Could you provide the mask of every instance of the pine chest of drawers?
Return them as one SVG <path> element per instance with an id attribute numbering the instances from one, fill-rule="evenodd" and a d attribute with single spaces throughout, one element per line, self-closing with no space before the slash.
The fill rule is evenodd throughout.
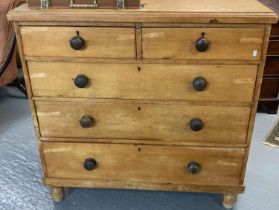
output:
<path id="1" fill-rule="evenodd" d="M 63 187 L 118 188 L 206 192 L 224 193 L 224 206 L 229 208 L 235 205 L 237 194 L 244 191 L 244 177 L 261 83 L 271 24 L 277 22 L 277 16 L 270 10 L 255 0 L 239 0 L 231 1 L 215 0 L 207 1 L 206 5 L 200 0 L 155 1 L 145 0 L 141 9 L 137 10 L 31 10 L 25 5 L 11 12 L 9 17 L 14 23 L 25 75 L 41 157 L 44 175 L 44 183 L 51 187 L 53 199 L 59 202 L 63 197 Z"/>

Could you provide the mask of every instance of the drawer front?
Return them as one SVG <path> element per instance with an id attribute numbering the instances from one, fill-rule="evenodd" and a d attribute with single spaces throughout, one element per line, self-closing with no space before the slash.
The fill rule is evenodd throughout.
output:
<path id="1" fill-rule="evenodd" d="M 274 24 L 273 26 L 272 24 L 271 34 L 271 38 L 274 37 L 279 37 L 279 24 Z"/>
<path id="2" fill-rule="evenodd" d="M 278 38 L 275 40 L 270 40 L 269 43 L 268 48 L 267 55 L 279 55 L 279 42 Z"/>
<path id="3" fill-rule="evenodd" d="M 244 155 L 244 149 L 231 149 L 217 148 L 195 147 L 178 147 L 158 146 L 136 145 L 102 144 L 90 144 L 48 143 L 41 143 L 46 169 L 46 176 L 49 178 L 88 179 L 122 181 L 181 184 L 213 184 L 239 185 Z M 189 169 L 196 165 L 196 174 L 192 174 L 194 171 Z"/>
<path id="4" fill-rule="evenodd" d="M 135 46 L 135 28 L 126 28 L 84 27 L 21 27 L 20 30 L 23 42 L 23 50 L 25 56 L 35 56 L 58 57 L 85 57 L 108 58 L 135 58 L 136 53 Z M 69 41 L 72 40 L 72 44 L 76 47 L 84 46 L 79 50 L 73 49 Z M 78 35 L 83 39 L 83 45 L 79 39 L 71 40 Z"/>
<path id="5" fill-rule="evenodd" d="M 276 99 L 278 98 L 279 86 L 279 79 L 271 78 L 266 78 L 262 80 L 261 94 L 261 98 L 265 99 L 267 98 Z"/>
<path id="6" fill-rule="evenodd" d="M 279 56 L 268 56 L 266 60 L 265 68 L 264 72 L 264 76 L 275 76 L 279 77 Z"/>
<path id="7" fill-rule="evenodd" d="M 241 144 L 245 142 L 250 112 L 250 107 L 232 107 L 210 106 L 191 106 L 184 103 L 156 102 L 125 101 L 95 100 L 92 102 L 73 103 L 61 102 L 36 102 L 36 108 L 42 137 L 74 137 L 112 139 L 138 139 L 176 141 L 184 141 L 206 143 L 220 143 Z"/>
<path id="8" fill-rule="evenodd" d="M 259 60 L 261 57 L 261 52 L 265 28 L 143 28 L 143 57 L 153 59 L 189 59 L 228 60 Z M 201 52 L 197 50 L 196 45 L 198 40 L 199 45 L 202 49 L 204 44 L 200 39 L 203 35 L 209 44 L 208 50 Z"/>
<path id="9" fill-rule="evenodd" d="M 173 65 L 151 64 L 142 65 L 130 64 L 94 64 L 72 63 L 28 62 L 33 94 L 36 96 L 57 97 L 78 97 L 101 98 L 136 99 L 161 100 L 183 100 L 218 101 L 227 101 L 248 102 L 252 101 L 257 71 L 257 66 L 247 65 L 226 65 L 222 66 L 206 65 L 199 66 L 195 65 Z M 85 77 L 86 80 L 82 87 L 74 83 Z M 199 81 L 206 81 L 201 90 L 196 88 Z"/>

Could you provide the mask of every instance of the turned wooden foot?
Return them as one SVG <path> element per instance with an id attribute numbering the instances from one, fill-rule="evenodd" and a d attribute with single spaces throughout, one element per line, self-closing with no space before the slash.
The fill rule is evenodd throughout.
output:
<path id="1" fill-rule="evenodd" d="M 52 199 L 54 202 L 61 202 L 64 198 L 64 188 L 62 187 L 50 187 L 50 191 Z"/>
<path id="2" fill-rule="evenodd" d="M 237 195 L 239 194 L 235 193 L 227 193 L 229 194 L 224 194 L 223 197 L 223 206 L 227 209 L 231 209 L 236 205 L 237 199 Z"/>

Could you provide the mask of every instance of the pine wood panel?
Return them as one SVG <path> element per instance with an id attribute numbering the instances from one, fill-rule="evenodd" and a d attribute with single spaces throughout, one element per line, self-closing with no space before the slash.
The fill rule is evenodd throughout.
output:
<path id="1" fill-rule="evenodd" d="M 241 185 L 217 185 L 219 184 L 214 185 L 184 184 L 157 183 L 138 182 L 124 181 L 119 181 L 97 180 L 92 180 L 72 179 L 50 178 L 44 178 L 43 181 L 44 184 L 50 186 L 58 186 L 78 188 L 82 187 L 87 188 L 115 189 L 119 189 L 154 190 L 167 191 L 186 192 L 204 192 L 221 193 L 234 192 L 241 193 L 245 191 L 245 186 Z"/>
<path id="2" fill-rule="evenodd" d="M 248 146 L 245 155 L 244 162 L 244 166 L 242 171 L 241 180 L 241 184 L 245 183 L 244 182 L 245 175 L 246 171 L 247 163 L 249 155 L 253 132 L 257 110 L 258 103 L 261 89 L 262 80 L 264 72 L 264 68 L 266 59 L 266 54 L 268 46 L 268 43 L 270 35 L 271 29 L 271 25 L 266 25 L 266 27 L 263 45 L 262 50 L 261 65 L 260 63 L 257 76 L 257 80 L 255 88 L 254 99 L 255 103 L 252 106 L 252 110 L 250 115 L 249 126 L 247 130 L 247 138 L 246 142 Z"/>
<path id="3" fill-rule="evenodd" d="M 31 86 L 30 77 L 29 78 L 28 67 L 27 62 L 23 54 L 23 45 L 20 32 L 18 23 L 16 22 L 13 23 L 13 24 L 17 42 L 17 45 L 21 62 L 23 74 L 26 87 L 26 93 L 27 91 L 29 105 L 32 117 L 34 130 L 35 132 L 37 144 L 39 149 L 39 153 L 41 161 L 42 169 L 44 175 L 45 173 L 45 167 L 44 162 L 42 158 L 41 145 L 40 147 L 41 142 L 39 138 L 41 134 L 40 133 L 38 122 L 37 113 L 36 114 L 35 102 L 32 100 L 33 94 Z"/>
<path id="4" fill-rule="evenodd" d="M 92 22 L 123 23 L 144 23 L 148 22 L 155 23 L 236 23 L 269 24 L 276 23 L 278 19 L 274 12 L 255 0 L 237 0 L 233 1 L 215 0 L 210 0 L 210 2 L 203 0 L 194 1 L 190 0 L 179 0 L 174 2 L 173 0 L 156 1 L 152 0 L 144 0 L 145 7 L 138 10 L 126 10 L 122 11 L 112 10 L 96 10 L 74 9 L 63 10 L 62 14 L 60 9 L 52 9 L 47 11 L 47 16 L 45 11 L 41 10 L 33 10 L 24 5 L 12 11 L 8 16 L 10 20 L 17 21 L 40 22 L 51 22 L 51 24 L 58 22 L 84 22 L 88 23 Z"/>
<path id="5" fill-rule="evenodd" d="M 258 65 L 262 62 L 259 60 L 260 61 L 253 60 L 249 61 L 241 60 L 173 60 L 151 59 L 125 59 L 103 58 L 74 58 L 68 57 L 70 58 L 64 57 L 35 57 L 25 56 L 26 61 L 47 62 L 60 62 L 81 63 L 91 63 L 124 64 L 167 64 L 200 65 Z"/>
<path id="6" fill-rule="evenodd" d="M 243 185 L 213 185 L 207 184 L 209 185 L 189 184 L 181 184 L 159 183 L 136 182 L 128 181 L 118 181 L 98 180 L 70 179 L 52 178 L 48 178 L 44 177 L 43 181 L 45 185 L 54 186 L 72 187 L 76 187 L 80 188 L 81 187 L 90 188 L 90 187 L 95 189 L 98 188 L 105 189 L 103 188 L 114 189 L 112 188 L 121 189 L 126 189 L 149 190 L 171 191 L 182 192 L 202 192 L 223 193 L 229 193 L 233 192 L 236 193 L 240 193 L 244 192 L 245 188 Z"/>
<path id="7" fill-rule="evenodd" d="M 144 139 L 151 140 L 183 141 L 206 142 L 240 144 L 245 142 L 250 111 L 250 107 L 193 106 L 187 106 L 182 104 L 158 102 L 149 102 L 143 103 L 139 101 L 134 103 L 125 100 L 114 103 L 109 100 L 97 100 L 91 103 L 85 102 L 81 103 L 53 102 L 36 101 L 36 106 L 40 129 L 42 136 L 47 137 L 73 137 L 96 138 Z M 91 115 L 95 120 L 95 125 L 86 129 L 80 126 L 79 121 L 82 116 L 87 114 Z M 200 132 L 195 132 L 190 129 L 189 123 L 192 118 L 200 118 L 204 123 L 204 127 Z"/>
<path id="8" fill-rule="evenodd" d="M 109 139 L 83 138 L 79 138 L 79 143 L 102 143 L 125 144 L 129 144 L 133 143 L 134 144 L 151 145 L 155 145 L 164 146 L 162 145 L 171 146 L 190 146 L 209 147 L 220 148 L 224 147 L 231 148 L 245 148 L 248 146 L 245 144 L 235 144 L 234 142 L 228 143 L 212 143 L 202 142 L 176 141 L 166 141 L 150 140 L 142 139 L 138 140 L 132 139 L 134 140 L 128 139 Z M 63 138 L 44 137 L 40 137 L 40 141 L 45 142 L 59 142 L 72 143 L 76 143 L 76 138 L 71 138 L 67 137 Z"/>
<path id="9" fill-rule="evenodd" d="M 205 107 L 211 106 L 215 106 L 220 107 L 224 106 L 229 107 L 250 107 L 255 103 L 253 102 L 231 102 L 227 101 L 225 102 L 205 101 L 172 101 L 164 100 L 160 101 L 152 100 L 129 100 L 127 101 L 131 104 L 138 105 L 138 102 L 145 104 L 145 103 L 150 104 L 150 103 L 155 104 L 162 103 L 165 105 L 173 105 L 173 104 L 185 106 L 207 106 Z M 61 97 L 57 98 L 43 97 L 32 97 L 32 100 L 36 101 L 57 102 L 68 102 L 73 103 L 71 102 L 78 103 L 106 103 L 121 104 L 127 100 L 119 99 L 103 99 L 83 98 L 65 98 Z"/>
<path id="10" fill-rule="evenodd" d="M 261 57 L 261 51 L 265 28 L 143 28 L 143 58 L 162 59 L 214 59 L 237 60 L 259 60 Z M 209 49 L 205 52 L 201 52 L 197 51 L 195 43 L 201 37 L 202 33 L 205 33 L 205 37 L 209 40 Z"/>
<path id="11" fill-rule="evenodd" d="M 213 101 L 224 101 L 251 102 L 252 100 L 257 70 L 257 66 L 249 65 L 209 65 L 202 65 L 204 66 L 192 65 L 140 64 L 98 64 L 51 62 L 28 62 L 29 70 L 34 96 L 53 97 L 77 97 L 100 98 L 136 99 L 165 100 L 190 100 Z M 192 81 L 198 77 L 203 77 L 208 81 L 207 88 L 203 91 L 197 91 L 193 88 Z M 74 79 L 80 74 L 86 75 L 90 80 L 90 84 L 85 88 L 77 88 L 74 84 Z"/>
<path id="12" fill-rule="evenodd" d="M 158 146 L 136 145 L 100 144 L 82 144 L 48 143 L 42 143 L 44 159 L 46 164 L 47 172 L 46 176 L 52 178 L 62 178 L 108 180 L 119 180 L 126 181 L 143 182 L 185 184 L 208 184 L 212 185 L 216 184 L 237 185 L 239 181 L 245 149 L 239 149 L 210 148 L 188 147 L 170 147 Z M 185 168 L 192 161 L 199 163 L 201 167 L 201 172 L 195 175 L 190 174 Z M 85 170 L 83 165 L 86 158 L 94 158 L 97 163 L 97 168 L 92 171 Z"/>
<path id="13" fill-rule="evenodd" d="M 86 57 L 109 58 L 136 58 L 135 35 L 135 28 L 124 28 L 102 27 L 21 27 L 20 30 L 23 43 L 23 47 L 24 55 L 29 56 L 41 56 L 64 57 Z M 69 42 L 77 33 L 78 30 L 80 36 L 85 40 L 86 45 L 84 49 L 80 50 L 73 50 L 70 46 Z"/>

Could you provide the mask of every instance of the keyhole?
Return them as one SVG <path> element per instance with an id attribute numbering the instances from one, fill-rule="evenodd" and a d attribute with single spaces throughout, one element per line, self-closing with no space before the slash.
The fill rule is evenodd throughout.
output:
<path id="1" fill-rule="evenodd" d="M 76 31 L 77 36 L 79 36 L 80 32 L 78 31 Z"/>
<path id="2" fill-rule="evenodd" d="M 138 148 L 138 151 L 141 152 L 141 148 Z"/>
<path id="3" fill-rule="evenodd" d="M 138 107 L 138 111 L 141 111 L 141 107 Z"/>
<path id="4" fill-rule="evenodd" d="M 138 67 L 138 71 L 140 72 L 141 71 L 141 67 Z"/>
<path id="5" fill-rule="evenodd" d="M 201 33 L 202 37 L 205 37 L 205 32 L 203 32 Z"/>

